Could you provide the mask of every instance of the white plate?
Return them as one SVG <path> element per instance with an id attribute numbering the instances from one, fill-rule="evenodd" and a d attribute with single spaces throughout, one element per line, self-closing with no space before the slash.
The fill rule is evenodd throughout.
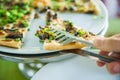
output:
<path id="1" fill-rule="evenodd" d="M 103 68 L 97 66 L 96 61 L 94 61 L 90 59 L 84 57 L 78 56 L 77 57 L 73 57 L 73 58 L 57 62 L 50 63 L 46 65 L 42 68 L 35 74 L 31 80 L 120 80 L 120 76 L 119 74 L 117 75 L 113 75 L 109 73 L 108 72 L 105 67 L 101 67 Z"/>
<path id="2" fill-rule="evenodd" d="M 106 9 L 102 2 L 98 1 L 100 0 L 95 0 L 98 5 L 99 9 L 100 7 L 101 12 L 102 13 L 98 16 L 86 14 L 72 13 L 60 13 L 59 15 L 62 19 L 69 20 L 75 23 L 75 25 L 79 26 L 86 30 L 96 34 L 100 32 L 101 32 L 101 30 L 105 28 L 106 26 L 107 28 L 106 24 L 108 21 L 108 14 Z M 43 50 L 43 44 L 41 43 L 39 43 L 39 39 L 34 35 L 39 26 L 40 25 L 44 26 L 45 24 L 45 18 L 44 14 L 41 14 L 41 18 L 39 19 L 35 19 L 32 23 L 30 27 L 30 30 L 25 40 L 22 48 L 20 49 L 14 49 L 1 46 L 0 45 L 0 50 L 1 52 L 5 52 L 13 54 L 41 54 L 46 53 L 53 52 L 55 51 L 49 51 Z M 104 18 L 101 18 L 102 17 Z M 95 18 L 97 19 L 94 19 Z"/>

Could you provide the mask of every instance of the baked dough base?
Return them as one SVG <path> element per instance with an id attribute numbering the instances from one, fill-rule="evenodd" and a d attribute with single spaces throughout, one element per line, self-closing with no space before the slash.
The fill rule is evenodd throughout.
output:
<path id="1" fill-rule="evenodd" d="M 86 46 L 86 45 L 79 42 L 75 42 L 74 40 L 74 42 L 70 42 L 70 43 L 64 45 L 56 42 L 57 41 L 52 41 L 50 42 L 44 42 L 44 50 L 66 50 L 75 49 L 79 49 Z"/>
<path id="2" fill-rule="evenodd" d="M 14 48 L 18 49 L 21 48 L 22 44 L 22 42 L 20 41 L 8 40 L 6 40 L 0 39 L 0 45 L 3 46 Z"/>

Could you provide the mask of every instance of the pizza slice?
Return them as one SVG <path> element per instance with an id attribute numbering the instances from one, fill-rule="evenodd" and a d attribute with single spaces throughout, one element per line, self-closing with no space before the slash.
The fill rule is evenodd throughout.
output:
<path id="1" fill-rule="evenodd" d="M 66 12 L 66 11 L 73 12 L 83 13 L 96 14 L 100 14 L 100 10 L 94 0 L 34 0 L 32 4 L 35 8 L 40 10 L 40 12 L 44 12 L 48 10 L 46 9 L 49 8 L 55 11 Z"/>
<path id="2" fill-rule="evenodd" d="M 29 26 L 31 22 L 34 17 L 34 10 L 30 7 L 29 6 L 27 3 L 17 2 L 2 1 L 4 2 L 0 3 L 1 4 L 3 5 L 0 8 L 0 15 L 1 13 L 0 18 L 0 44 L 1 46 L 5 46 L 15 48 L 21 48 L 23 44 L 24 41 L 23 40 L 25 37 L 29 29 Z"/>
<path id="3" fill-rule="evenodd" d="M 69 33 L 81 38 L 88 40 L 91 40 L 94 35 L 89 32 L 86 31 L 81 28 L 76 27 L 73 23 L 67 20 L 62 20 L 59 18 L 58 18 L 56 13 L 53 14 L 53 11 L 51 14 L 50 10 L 47 14 L 47 21 L 48 21 L 45 27 L 43 28 L 44 27 L 39 27 L 39 31 L 38 29 L 35 35 L 41 40 L 39 41 L 44 43 L 44 46 L 43 46 L 45 50 L 65 50 L 74 49 L 78 49 L 83 47 L 86 46 L 85 44 L 78 42 L 74 40 L 73 41 L 69 43 L 64 45 L 60 43 L 58 43 L 56 39 L 56 35 L 51 29 L 51 27 L 56 29 L 66 31 L 64 32 L 69 32 Z"/>

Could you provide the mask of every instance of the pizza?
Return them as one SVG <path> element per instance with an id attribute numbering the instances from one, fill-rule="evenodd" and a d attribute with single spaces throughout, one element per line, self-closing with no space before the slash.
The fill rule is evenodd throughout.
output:
<path id="1" fill-rule="evenodd" d="M 63 45 L 59 43 L 55 40 L 55 35 L 50 29 L 51 27 L 55 27 L 57 29 L 65 30 L 65 31 L 75 35 L 79 37 L 83 37 L 85 39 L 89 40 L 93 35 L 88 32 L 84 31 L 83 29 L 79 29 L 71 22 L 67 20 L 62 20 L 59 18 L 58 17 L 56 11 L 62 11 L 60 12 L 70 11 L 74 12 L 87 13 L 98 14 L 100 13 L 99 10 L 93 0 L 21 0 L 13 0 L 11 3 L 11 0 L 5 0 L 0 1 L 0 39 L 0 45 L 19 49 L 20 48 L 24 45 L 24 40 L 29 30 L 29 26 L 31 22 L 34 17 L 34 8 L 40 9 L 41 12 L 48 11 L 47 13 L 46 20 L 46 25 L 44 28 L 40 27 L 40 29 L 36 32 L 36 36 L 39 37 L 40 41 L 44 42 L 44 49 L 49 50 L 56 49 L 54 50 L 70 49 L 74 49 L 79 48 L 84 46 L 86 45 L 79 42 L 74 41 L 68 44 L 64 45 Z M 52 45 L 53 45 L 53 47 L 49 47 Z M 82 33 L 84 35 L 81 35 Z M 79 33 L 80 35 L 78 35 Z M 54 47 L 55 46 L 57 47 Z"/>
<path id="2" fill-rule="evenodd" d="M 48 11 L 47 14 L 47 22 L 45 27 L 38 27 L 40 28 L 36 31 L 35 35 L 39 38 L 40 42 L 42 42 L 44 46 L 43 46 L 45 50 L 65 50 L 74 49 L 78 49 L 83 47 L 86 46 L 85 44 L 78 42 L 74 40 L 73 41 L 69 43 L 64 45 L 60 43 L 58 43 L 56 39 L 56 34 L 50 29 L 52 28 L 59 29 L 57 30 L 62 30 L 66 32 L 69 32 L 71 34 L 84 39 L 86 40 L 90 40 L 92 39 L 94 35 L 92 33 L 88 32 L 81 28 L 76 27 L 71 21 L 67 20 L 60 20 L 62 19 L 58 18 L 57 13 L 54 13 L 50 11 Z"/>
<path id="3" fill-rule="evenodd" d="M 14 1 L 12 2 L 8 0 L 6 1 L 1 1 L 0 12 L 0 44 L 1 46 L 5 46 L 15 48 L 21 48 L 23 44 L 24 40 L 29 29 L 29 26 L 31 22 L 34 17 L 34 11 L 29 5 L 29 4 L 21 2 L 14 2 Z"/>
<path id="4" fill-rule="evenodd" d="M 95 0 L 33 0 L 32 5 L 33 7 L 37 9 L 41 12 L 44 12 L 48 10 L 46 9 L 51 9 L 55 11 L 66 12 L 66 11 L 73 12 L 83 13 L 94 14 L 100 14 L 100 11 L 98 7 L 94 1 Z"/>

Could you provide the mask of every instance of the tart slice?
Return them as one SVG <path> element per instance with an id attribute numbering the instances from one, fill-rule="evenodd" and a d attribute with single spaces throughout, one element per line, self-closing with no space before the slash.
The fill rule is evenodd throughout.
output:
<path id="1" fill-rule="evenodd" d="M 5 46 L 15 48 L 21 48 L 23 44 L 24 41 L 22 40 L 25 38 L 29 28 L 31 22 L 34 17 L 34 10 L 29 6 L 30 5 L 26 3 L 16 2 L 2 1 L 4 2 L 0 3 L 1 4 L 3 5 L 0 8 L 0 15 L 1 13 L 0 18 L 0 44 L 1 46 Z"/>
<path id="2" fill-rule="evenodd" d="M 74 40 L 73 41 L 69 43 L 64 45 L 60 43 L 58 43 L 56 39 L 56 35 L 51 29 L 51 27 L 57 29 L 62 30 L 66 32 L 70 32 L 69 33 L 81 38 L 88 40 L 90 40 L 94 35 L 86 31 L 81 28 L 76 27 L 71 21 L 66 20 L 62 20 L 58 18 L 56 13 L 52 14 L 54 13 L 50 14 L 50 12 L 48 12 L 47 15 L 47 21 L 48 21 L 45 27 L 44 28 L 40 27 L 39 26 L 39 31 L 38 29 L 35 35 L 39 38 L 40 42 L 43 42 L 44 44 L 44 46 L 43 46 L 45 50 L 65 50 L 74 49 L 78 49 L 83 47 L 86 46 L 85 44 L 78 42 Z"/>
<path id="3" fill-rule="evenodd" d="M 71 12 L 85 13 L 94 14 L 100 14 L 100 10 L 94 0 L 33 0 L 33 1 L 32 5 L 37 9 L 41 11 L 39 12 L 45 12 L 47 10 L 47 6 L 48 7 L 53 10 L 55 11 L 66 12 L 66 11 Z"/>

